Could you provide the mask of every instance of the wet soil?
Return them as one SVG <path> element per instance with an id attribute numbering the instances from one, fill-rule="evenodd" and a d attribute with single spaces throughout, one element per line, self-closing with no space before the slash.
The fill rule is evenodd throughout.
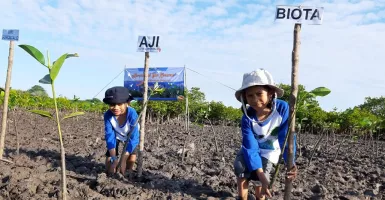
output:
<path id="1" fill-rule="evenodd" d="M 131 177 L 118 175 L 108 177 L 105 172 L 105 146 L 102 116 L 94 114 L 88 114 L 77 118 L 68 119 L 62 122 L 63 139 L 66 152 L 66 166 L 68 199 L 230 199 L 236 199 L 236 180 L 232 169 L 232 164 L 241 142 L 240 128 L 234 127 L 214 126 L 214 132 L 210 126 L 203 127 L 191 124 L 189 129 L 190 135 L 185 130 L 184 122 L 173 121 L 159 125 L 148 123 L 146 127 L 146 138 L 144 154 L 143 176 L 138 178 L 135 170 Z M 324 137 L 316 149 L 315 145 L 320 136 L 305 133 L 301 134 L 301 156 L 297 155 L 298 177 L 293 183 L 292 199 L 385 199 L 385 142 L 354 140 L 342 137 L 328 138 Z M 15 162 L 12 164 L 0 161 L 0 199 L 58 199 L 60 192 L 60 155 L 58 134 L 55 124 L 47 118 L 18 110 L 9 112 L 4 158 Z M 276 182 L 272 199 L 283 199 L 284 183 L 283 168 Z M 182 164 L 182 148 L 186 142 L 186 149 Z M 17 152 L 17 137 L 19 141 L 19 152 Z"/>

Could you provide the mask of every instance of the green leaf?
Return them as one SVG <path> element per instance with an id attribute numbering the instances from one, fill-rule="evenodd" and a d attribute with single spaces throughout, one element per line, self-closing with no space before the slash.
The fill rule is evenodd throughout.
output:
<path id="1" fill-rule="evenodd" d="M 76 53 L 72 54 L 67 54 L 66 58 L 77 57 L 78 57 L 80 56 Z"/>
<path id="2" fill-rule="evenodd" d="M 41 115 L 41 116 L 46 117 L 53 119 L 53 118 L 52 114 L 46 111 L 38 110 L 29 110 L 29 112 L 30 112 Z"/>
<path id="3" fill-rule="evenodd" d="M 75 112 L 73 113 L 72 113 L 68 115 L 66 115 L 65 118 L 64 116 L 62 120 L 73 117 L 79 116 L 84 114 L 84 112 Z"/>
<path id="4" fill-rule="evenodd" d="M 33 57 L 39 62 L 43 65 L 47 67 L 45 64 L 45 60 L 44 56 L 39 50 L 32 46 L 28 45 L 18 45 L 19 47 L 23 49 Z"/>
<path id="5" fill-rule="evenodd" d="M 315 90 L 310 91 L 310 93 L 316 95 L 316 96 L 320 96 L 322 97 L 327 95 L 331 92 L 328 88 L 324 87 L 319 87 L 317 88 L 313 89 Z"/>
<path id="6" fill-rule="evenodd" d="M 73 57 L 78 57 L 80 56 L 76 53 L 72 54 L 67 54 L 66 59 Z M 53 64 L 54 65 L 56 61 L 54 61 Z"/>
<path id="7" fill-rule="evenodd" d="M 54 62 L 52 67 L 50 71 L 50 76 L 52 81 L 54 81 L 56 78 L 66 58 L 68 54 L 64 54 L 55 61 L 57 62 Z"/>
<path id="8" fill-rule="evenodd" d="M 307 93 L 307 95 L 306 96 L 310 98 L 316 98 L 314 97 L 318 96 L 313 93 Z"/>
<path id="9" fill-rule="evenodd" d="M 39 80 L 40 83 L 45 84 L 52 84 L 52 82 L 51 78 L 49 74 L 45 75 L 42 79 Z"/>
<path id="10" fill-rule="evenodd" d="M 363 121 L 360 121 L 360 125 L 363 127 L 367 126 L 371 126 L 372 124 L 373 123 L 369 120 L 371 119 L 369 119 L 366 117 L 361 120 Z"/>

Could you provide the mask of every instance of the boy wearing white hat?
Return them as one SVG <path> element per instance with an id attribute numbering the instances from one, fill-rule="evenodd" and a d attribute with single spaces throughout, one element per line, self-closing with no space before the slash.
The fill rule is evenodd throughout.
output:
<path id="1" fill-rule="evenodd" d="M 248 185 L 249 181 L 253 181 L 256 186 L 256 199 L 264 199 L 265 195 L 271 198 L 271 194 L 268 188 L 270 180 L 270 175 L 274 169 L 273 166 L 277 164 L 281 153 L 286 135 L 288 130 L 289 112 L 289 108 L 288 103 L 276 98 L 283 96 L 284 91 L 276 86 L 270 73 L 262 68 L 248 73 L 244 73 L 242 86 L 235 94 L 236 99 L 242 103 L 242 110 L 244 114 L 241 121 L 242 139 L 242 144 L 234 162 L 234 171 L 237 177 L 238 190 L 238 194 L 242 200 L 246 200 L 248 195 Z M 295 179 L 297 170 L 296 166 L 287 173 L 288 179 Z M 287 147 L 283 155 L 284 161 L 287 162 Z M 296 147 L 294 145 L 294 156 Z M 245 107 L 248 103 L 248 108 Z"/>

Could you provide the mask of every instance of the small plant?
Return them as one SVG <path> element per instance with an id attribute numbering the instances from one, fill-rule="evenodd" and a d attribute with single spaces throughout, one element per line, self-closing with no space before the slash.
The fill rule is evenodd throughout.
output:
<path id="1" fill-rule="evenodd" d="M 54 83 L 62 66 L 67 58 L 74 57 L 78 57 L 78 53 L 72 54 L 68 54 L 66 53 L 61 56 L 51 65 L 48 50 L 47 53 L 47 64 L 45 63 L 45 59 L 43 54 L 39 50 L 32 46 L 28 45 L 20 45 L 18 46 L 28 53 L 40 63 L 48 68 L 49 74 L 45 75 L 39 82 L 45 84 L 50 84 L 52 89 L 53 98 L 55 107 L 56 115 L 56 120 L 51 113 L 46 111 L 40 110 L 30 110 L 30 112 L 41 115 L 41 116 L 50 118 L 56 122 L 58 130 L 59 135 L 61 155 L 62 185 L 62 199 L 65 200 L 67 191 L 66 184 L 66 178 L 65 155 L 65 151 L 62 138 L 62 134 L 60 126 L 60 121 L 69 118 L 77 116 L 84 114 L 83 112 L 75 112 L 70 114 L 66 116 L 60 120 L 59 117 L 57 102 L 55 89 L 54 87 Z"/>

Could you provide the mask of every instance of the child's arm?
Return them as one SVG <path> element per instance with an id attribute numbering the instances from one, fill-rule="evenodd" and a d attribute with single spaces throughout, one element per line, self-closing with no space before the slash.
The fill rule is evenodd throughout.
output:
<path id="1" fill-rule="evenodd" d="M 249 172 L 260 169 L 261 170 L 258 170 L 263 172 L 262 167 L 262 161 L 259 153 L 259 146 L 257 140 L 256 140 L 252 130 L 251 121 L 244 115 L 243 115 L 241 123 L 242 137 L 242 148 L 244 156 L 244 160 Z"/>
<path id="2" fill-rule="evenodd" d="M 288 141 L 284 150 L 283 149 L 283 147 L 285 140 L 289 127 L 289 107 L 287 103 L 285 105 L 284 103 L 280 113 L 282 117 L 282 121 L 279 130 L 278 135 L 278 139 L 281 150 L 285 152 L 284 153 L 283 156 L 285 163 L 287 163 L 288 145 Z M 294 145 L 293 152 L 294 150 L 293 163 L 295 163 L 296 147 L 296 137 L 294 137 L 294 142 L 293 140 Z"/>
<path id="3" fill-rule="evenodd" d="M 126 151 L 130 153 L 131 154 L 134 150 L 137 145 L 138 145 L 139 141 L 139 127 L 138 129 L 139 124 L 138 124 L 134 127 L 136 119 L 138 118 L 138 116 L 136 112 L 133 108 L 129 108 L 128 111 L 129 112 L 128 114 L 129 120 L 128 118 L 130 125 L 130 130 L 133 129 L 134 129 L 129 139 Z"/>
<path id="4" fill-rule="evenodd" d="M 111 157 L 114 156 L 116 156 L 115 148 L 116 146 L 115 134 L 111 124 L 109 120 L 111 116 L 110 116 L 107 111 L 104 115 L 105 134 L 105 138 L 107 146 L 107 148 L 109 152 Z"/>

